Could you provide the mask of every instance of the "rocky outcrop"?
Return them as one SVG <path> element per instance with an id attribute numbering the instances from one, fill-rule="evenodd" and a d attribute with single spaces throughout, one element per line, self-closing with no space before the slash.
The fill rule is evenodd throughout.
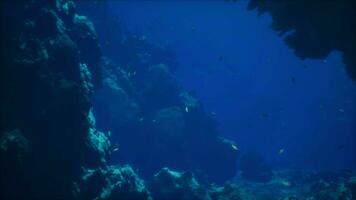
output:
<path id="1" fill-rule="evenodd" d="M 188 93 L 182 92 L 169 67 L 163 64 L 150 66 L 146 70 L 144 66 L 130 67 L 120 66 L 111 60 L 105 59 L 103 63 L 104 75 L 103 88 L 97 91 L 93 99 L 94 109 L 100 129 L 110 131 L 112 136 L 112 143 L 118 146 L 119 151 L 113 152 L 110 157 L 112 162 L 122 162 L 132 164 L 135 168 L 139 168 L 144 177 L 149 178 L 156 172 L 164 166 L 173 167 L 179 170 L 191 170 L 197 173 L 199 178 L 204 178 L 218 182 L 222 182 L 234 176 L 236 166 L 237 150 L 236 145 L 231 141 L 218 137 L 215 120 L 205 112 L 197 99 Z"/>
<path id="2" fill-rule="evenodd" d="M 117 199 L 128 200 L 151 200 L 150 193 L 146 188 L 144 183 L 135 173 L 130 166 L 124 165 L 126 166 L 110 166 L 102 168 L 94 169 L 85 169 L 81 182 L 79 182 L 80 189 L 79 193 L 80 195 L 80 199 L 98 199 L 113 200 Z"/>
<path id="3" fill-rule="evenodd" d="M 158 172 L 154 177 L 151 187 L 152 194 L 155 200 L 164 200 L 168 199 L 177 200 L 211 200 L 211 199 L 206 189 L 197 182 L 194 177 L 192 173 L 188 172 L 179 173 L 181 172 L 172 171 L 167 168 L 164 168 Z"/>
<path id="4" fill-rule="evenodd" d="M 299 0 L 291 2 L 289 1 L 277 1 L 251 0 L 249 3 L 249 9 L 256 9 L 260 15 L 267 11 L 273 18 L 272 28 L 277 31 L 283 36 L 285 36 L 285 41 L 287 45 L 295 50 L 296 55 L 303 59 L 308 58 L 324 59 L 331 52 L 335 50 L 343 52 L 343 59 L 350 77 L 356 80 L 356 62 L 355 58 L 356 50 L 356 30 L 355 26 L 356 20 L 356 3 L 351 0 L 329 1 L 317 1 Z"/>
<path id="5" fill-rule="evenodd" d="M 137 195 L 140 200 L 144 193 L 142 184 L 128 167 L 122 168 L 107 167 L 106 163 L 110 146 L 109 134 L 96 130 L 95 118 L 91 110 L 91 103 L 90 99 L 95 89 L 100 86 L 101 80 L 99 62 L 101 55 L 94 27 L 88 18 L 76 14 L 75 5 L 71 0 L 39 0 L 35 1 L 1 1 L 1 28 L 3 34 L 1 38 L 1 62 L 0 85 L 1 89 L 0 112 L 1 119 L 0 134 L 0 198 L 5 200 L 20 199 L 80 199 L 91 179 L 82 179 L 83 169 L 93 169 L 96 173 L 113 178 L 113 185 L 123 184 L 119 186 L 113 186 L 110 197 L 114 196 Z M 106 182 L 98 183 L 90 189 L 97 190 L 109 190 Z M 120 173 L 115 174 L 118 169 Z"/>

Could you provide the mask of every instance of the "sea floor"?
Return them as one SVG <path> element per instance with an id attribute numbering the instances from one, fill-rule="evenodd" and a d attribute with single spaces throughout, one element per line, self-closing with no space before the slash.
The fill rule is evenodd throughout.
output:
<path id="1" fill-rule="evenodd" d="M 274 176 L 269 182 L 259 183 L 242 180 L 239 176 L 230 184 L 225 185 L 225 187 L 236 188 L 233 190 L 239 190 L 239 194 L 240 198 L 235 198 L 231 197 L 233 199 L 249 199 L 266 200 L 272 199 L 283 200 L 295 200 L 299 199 L 316 200 L 351 200 L 356 199 L 356 172 L 351 170 L 329 171 L 311 171 L 289 170 L 282 170 L 273 172 Z M 221 199 L 230 199 L 229 197 Z"/>

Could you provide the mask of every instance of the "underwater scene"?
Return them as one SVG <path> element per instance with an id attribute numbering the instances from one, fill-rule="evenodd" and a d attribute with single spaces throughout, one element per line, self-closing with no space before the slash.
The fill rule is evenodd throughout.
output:
<path id="1" fill-rule="evenodd" d="M 356 200 L 356 0 L 139 0 L 0 0 L 1 21 L 0 114 L 0 200 Z"/>

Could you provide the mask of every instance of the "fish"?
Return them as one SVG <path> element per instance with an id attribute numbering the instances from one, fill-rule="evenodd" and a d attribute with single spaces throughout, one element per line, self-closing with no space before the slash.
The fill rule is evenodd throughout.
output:
<path id="1" fill-rule="evenodd" d="M 284 147 L 283 149 L 282 147 L 278 152 L 279 155 L 283 154 L 285 151 Z"/>
<path id="2" fill-rule="evenodd" d="M 296 80 L 294 76 L 291 76 L 290 78 L 292 83 L 295 84 L 296 82 Z"/>
<path id="3" fill-rule="evenodd" d="M 238 151 L 238 147 L 236 145 L 232 144 L 231 143 L 231 147 L 236 151 Z"/>
<path id="4" fill-rule="evenodd" d="M 186 105 L 185 110 L 185 112 L 189 112 L 189 109 Z"/>
<path id="5" fill-rule="evenodd" d="M 119 147 L 117 143 L 116 143 L 112 145 L 111 148 L 111 153 L 115 152 L 119 150 Z"/>

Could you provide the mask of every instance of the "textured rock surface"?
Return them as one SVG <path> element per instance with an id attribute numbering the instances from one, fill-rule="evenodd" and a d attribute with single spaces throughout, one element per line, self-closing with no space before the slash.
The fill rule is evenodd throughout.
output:
<path id="1" fill-rule="evenodd" d="M 139 179 L 135 172 L 132 169 L 132 168 L 126 165 L 127 166 L 109 166 L 104 168 L 92 169 L 86 169 L 84 174 L 82 178 L 81 186 L 80 199 L 105 199 L 112 200 L 116 199 L 131 200 L 151 200 L 150 194 L 146 188 L 143 181 Z"/>
<path id="2" fill-rule="evenodd" d="M 78 15 L 75 10 L 75 4 L 69 0 L 39 0 L 35 1 L 1 1 L 1 29 L 5 30 L 1 38 L 1 94 L 0 159 L 0 183 L 0 199 L 76 199 L 81 198 L 85 189 L 80 187 L 88 184 L 89 179 L 82 180 L 82 167 L 100 171 L 106 181 L 106 175 L 114 180 L 110 196 L 134 196 L 138 194 L 137 198 L 142 199 L 139 193 L 143 191 L 144 187 L 133 172 L 127 167 L 121 168 L 105 167 L 110 145 L 109 135 L 97 130 L 91 107 L 90 99 L 95 89 L 100 86 L 101 78 L 99 63 L 101 55 L 94 27 L 86 17 Z M 108 188 L 107 182 L 98 182 L 90 189 L 101 191 Z M 120 171 L 120 179 L 116 177 L 116 170 Z M 119 180 L 125 184 L 117 186 Z M 130 186 L 129 190 L 122 188 Z"/>
<path id="3" fill-rule="evenodd" d="M 167 168 L 164 168 L 158 172 L 153 179 L 151 188 L 152 194 L 155 200 L 164 200 L 168 199 L 177 200 L 211 200 L 211 199 L 206 189 L 199 185 L 199 184 L 195 179 L 192 173 L 188 172 L 179 173 L 181 172 L 172 171 Z"/>

